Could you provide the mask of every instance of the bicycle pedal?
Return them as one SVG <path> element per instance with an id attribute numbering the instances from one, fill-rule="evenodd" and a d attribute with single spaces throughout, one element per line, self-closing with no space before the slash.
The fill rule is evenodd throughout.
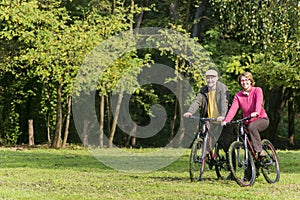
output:
<path id="1" fill-rule="evenodd" d="M 273 164 L 273 161 L 271 160 L 264 160 L 263 162 L 263 166 L 266 167 L 267 167 Z"/>
<path id="2" fill-rule="evenodd" d="M 265 169 L 265 167 L 269 167 L 268 166 L 273 164 L 273 161 L 269 159 L 266 158 L 266 156 L 261 157 L 259 159 L 261 167 L 262 165 Z"/>

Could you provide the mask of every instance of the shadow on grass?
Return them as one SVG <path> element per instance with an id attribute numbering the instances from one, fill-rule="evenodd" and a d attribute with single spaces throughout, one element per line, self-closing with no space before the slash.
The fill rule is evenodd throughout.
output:
<path id="1" fill-rule="evenodd" d="M 146 150 L 140 153 L 135 154 L 135 157 L 127 156 L 131 154 L 119 154 L 119 152 L 112 149 L 97 149 L 97 154 L 92 154 L 89 150 L 85 149 L 78 150 L 64 149 L 40 149 L 36 148 L 28 149 L 4 148 L 0 150 L 1 160 L 0 167 L 5 168 L 20 168 L 18 167 L 49 169 L 70 169 L 83 171 L 87 171 L 92 169 L 103 170 L 119 170 L 129 174 L 136 173 L 146 173 L 158 170 L 161 163 L 170 157 L 173 158 L 165 152 L 162 154 L 146 154 L 151 150 Z M 169 170 L 175 171 L 186 170 L 182 168 L 182 160 L 179 155 L 179 161 L 176 160 L 170 164 L 175 163 L 175 168 Z M 134 166 L 139 163 L 140 169 L 136 166 Z M 151 151 L 155 152 L 156 148 Z M 155 166 L 159 166 L 156 170 Z M 106 162 L 102 162 L 103 159 Z"/>
<path id="2" fill-rule="evenodd" d="M 115 170 L 108 166 L 107 166 L 98 160 L 87 150 L 65 150 L 43 149 L 16 150 L 6 149 L 0 149 L 0 156 L 1 157 L 0 164 L 0 168 L 17 168 L 21 167 L 49 169 L 69 169 L 82 171 L 97 170 Z M 277 151 L 280 167 L 281 173 L 300 173 L 300 151 Z M 166 180 L 171 180 L 175 181 L 180 180 L 184 180 L 188 179 L 189 154 L 184 154 L 174 162 L 167 166 L 157 171 L 166 171 L 172 173 L 185 173 L 188 175 L 185 177 L 157 177 Z M 113 155 L 110 159 L 114 159 Z"/>
<path id="3" fill-rule="evenodd" d="M 168 182 L 172 182 L 172 181 L 176 182 L 180 181 L 179 182 L 185 181 L 183 182 L 191 182 L 190 178 L 188 176 L 186 177 L 180 177 L 176 176 L 172 177 L 168 176 L 156 177 L 153 176 L 148 178 L 154 179 L 158 179 L 162 181 Z M 198 183 L 204 182 L 208 182 L 219 181 L 221 180 L 217 178 L 205 177 L 200 181 L 194 181 L 196 182 L 200 182 Z"/>
<path id="4" fill-rule="evenodd" d="M 62 150 L 39 150 L 35 149 L 31 150 L 13 150 L 8 149 L 0 151 L 1 157 L 0 168 L 17 168 L 21 167 L 49 169 L 57 169 L 59 168 L 76 170 L 85 171 L 93 169 L 106 170 L 112 170 L 100 162 L 86 151 L 82 150 L 73 152 L 70 150 L 66 151 Z"/>

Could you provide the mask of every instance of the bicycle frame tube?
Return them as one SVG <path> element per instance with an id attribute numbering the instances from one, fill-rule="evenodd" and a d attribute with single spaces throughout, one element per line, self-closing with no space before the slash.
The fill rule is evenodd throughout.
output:
<path id="1" fill-rule="evenodd" d="M 248 151 L 250 151 L 253 156 L 253 157 L 256 161 L 258 158 L 255 153 L 254 149 L 250 140 L 248 136 L 248 132 L 245 132 L 243 126 L 241 125 L 242 128 L 241 131 L 243 133 L 244 137 L 243 141 L 245 149 L 246 154 L 246 158 L 248 161 Z"/>
<path id="2" fill-rule="evenodd" d="M 247 163 L 248 161 L 248 147 L 247 142 L 248 138 L 246 132 L 245 134 L 243 129 L 243 133 L 244 139 L 243 141 L 245 150 L 246 155 L 245 153 L 246 159 Z"/>
<path id="3" fill-rule="evenodd" d="M 202 159 L 204 159 L 206 155 L 207 142 L 208 138 L 208 134 L 206 130 L 206 125 L 204 121 L 202 127 L 202 128 L 204 135 L 205 133 L 203 140 L 202 156 Z"/>
<path id="4" fill-rule="evenodd" d="M 239 133 L 237 137 L 237 141 L 240 141 L 240 137 L 244 135 L 244 131 L 243 126 L 241 123 L 239 126 Z"/>
<path id="5" fill-rule="evenodd" d="M 201 127 L 202 127 L 198 132 L 196 138 L 199 139 L 197 138 L 202 138 L 202 134 L 205 133 L 206 129 L 206 128 L 202 123 Z M 203 137 L 203 139 L 204 139 L 204 138 Z"/>
<path id="6" fill-rule="evenodd" d="M 203 140 L 202 150 L 201 155 L 202 153 L 201 158 L 204 159 L 208 153 L 212 157 L 210 158 L 215 159 L 215 155 L 214 152 L 211 151 L 213 147 L 212 148 L 208 142 L 209 138 L 209 135 L 207 129 L 206 122 L 208 121 L 215 120 L 215 118 L 199 118 L 202 123 L 201 124 L 201 130 L 198 132 L 197 137 L 198 138 L 202 138 Z M 193 118 L 198 119 L 198 117 L 190 117 Z M 209 149 L 208 147 L 209 144 Z"/>
<path id="7" fill-rule="evenodd" d="M 247 152 L 250 151 L 251 151 L 251 155 L 252 154 L 254 159 L 257 160 L 258 158 L 255 153 L 254 149 L 250 140 L 248 136 L 248 134 L 249 134 L 247 130 L 246 129 L 246 134 L 243 128 L 243 132 L 245 136 L 244 139 L 244 145 L 245 147 Z M 248 158 L 248 153 L 247 156 Z"/>
<path id="8" fill-rule="evenodd" d="M 237 136 L 237 141 L 240 141 L 240 136 L 241 138 L 244 134 L 244 130 L 242 124 L 239 124 L 239 132 Z M 237 157 L 238 155 L 237 159 L 238 157 L 238 163 L 242 162 L 241 161 L 240 158 L 241 160 L 240 155 L 240 150 L 239 148 L 237 153 L 238 153 Z"/>

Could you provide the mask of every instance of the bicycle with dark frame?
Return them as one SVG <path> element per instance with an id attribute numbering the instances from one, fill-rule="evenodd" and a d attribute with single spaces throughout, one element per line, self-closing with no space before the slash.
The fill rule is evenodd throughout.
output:
<path id="1" fill-rule="evenodd" d="M 209 166 L 207 167 L 211 170 L 214 166 L 218 178 L 224 179 L 228 176 L 229 170 L 228 163 L 226 157 L 226 153 L 220 142 L 216 142 L 213 146 L 210 142 L 212 136 L 209 134 L 208 129 L 207 123 L 209 123 L 216 120 L 216 118 L 203 118 L 195 116 L 191 116 L 190 118 L 200 120 L 201 125 L 201 129 L 197 132 L 194 140 L 192 146 L 190 156 L 189 167 L 190 177 L 191 181 L 199 181 L 203 179 L 203 175 L 205 170 L 205 166 Z"/>
<path id="2" fill-rule="evenodd" d="M 262 142 L 263 151 L 265 156 L 259 157 L 254 150 L 251 142 L 251 138 L 246 126 L 243 122 L 247 120 L 251 119 L 251 117 L 246 117 L 241 119 L 230 122 L 226 124 L 237 124 L 238 129 L 237 140 L 232 143 L 229 148 L 228 154 L 229 166 L 232 175 L 237 183 L 241 186 L 252 186 L 259 175 L 259 171 L 260 169 L 265 179 L 269 183 L 274 183 L 279 181 L 280 177 L 280 172 L 278 159 L 277 154 L 274 147 L 270 141 L 266 139 L 263 139 Z"/>

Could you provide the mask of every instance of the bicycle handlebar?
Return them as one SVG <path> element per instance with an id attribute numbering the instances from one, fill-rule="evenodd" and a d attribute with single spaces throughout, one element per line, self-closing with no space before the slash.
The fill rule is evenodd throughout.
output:
<path id="1" fill-rule="evenodd" d="M 186 118 L 198 119 L 203 122 L 208 121 L 215 121 L 218 119 L 214 118 L 207 118 L 195 116 L 191 116 Z"/>
<path id="2" fill-rule="evenodd" d="M 244 118 L 229 122 L 226 124 L 238 124 L 243 122 L 244 121 L 248 120 L 252 118 L 251 116 L 247 116 L 249 117 L 244 117 Z"/>

